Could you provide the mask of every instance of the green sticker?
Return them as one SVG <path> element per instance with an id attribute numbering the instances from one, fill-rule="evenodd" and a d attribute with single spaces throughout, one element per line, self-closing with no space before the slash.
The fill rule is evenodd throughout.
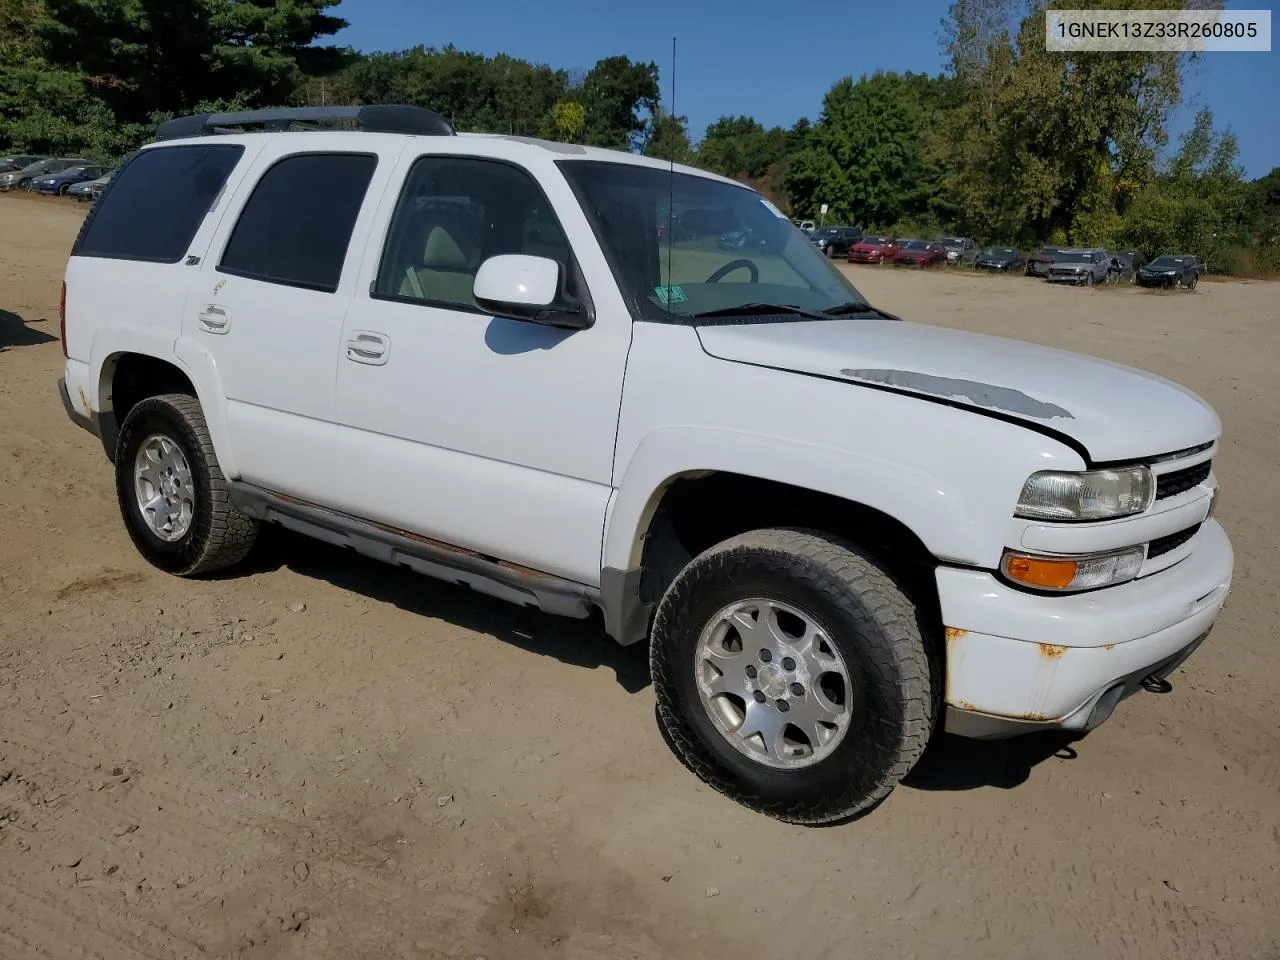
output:
<path id="1" fill-rule="evenodd" d="M 671 285 L 667 286 L 659 286 L 654 288 L 654 292 L 659 301 L 665 305 L 687 301 L 687 296 L 682 286 L 676 285 Z"/>

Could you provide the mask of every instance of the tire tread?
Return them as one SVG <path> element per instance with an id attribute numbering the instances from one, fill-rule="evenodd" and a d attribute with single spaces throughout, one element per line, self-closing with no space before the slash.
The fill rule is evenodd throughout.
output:
<path id="1" fill-rule="evenodd" d="M 724 541 L 696 558 L 671 585 L 658 607 L 650 650 L 650 669 L 657 697 L 659 718 L 681 760 L 706 784 L 753 809 L 787 822 L 814 825 L 847 819 L 870 809 L 884 799 L 915 765 L 930 740 L 940 705 L 941 658 L 924 642 L 916 606 L 885 571 L 856 545 L 823 531 L 800 528 L 774 528 L 748 532 Z M 878 682 L 899 685 L 905 712 L 897 729 L 883 718 L 867 718 L 881 727 L 876 738 L 886 747 L 887 761 L 869 786 L 851 781 L 843 791 L 786 803 L 741 789 L 741 780 L 729 778 L 679 713 L 672 670 L 680 667 L 664 649 L 686 594 L 700 578 L 722 572 L 747 558 L 777 576 L 796 579 L 826 596 L 856 622 L 893 639 L 886 646 L 868 645 L 866 667 L 878 675 Z"/>

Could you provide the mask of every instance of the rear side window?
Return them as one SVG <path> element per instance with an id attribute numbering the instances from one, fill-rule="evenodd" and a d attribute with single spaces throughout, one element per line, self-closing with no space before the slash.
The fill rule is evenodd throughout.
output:
<path id="1" fill-rule="evenodd" d="M 90 215 L 72 253 L 79 256 L 176 264 L 187 252 L 189 244 L 244 151 L 240 144 L 157 147 L 139 152 L 123 166 Z"/>
<path id="2" fill-rule="evenodd" d="M 377 156 L 363 154 L 316 153 L 292 155 L 277 162 L 262 176 L 245 206 L 227 244 L 218 268 L 223 272 L 258 280 L 328 292 L 337 290 L 353 229 L 377 163 Z"/>

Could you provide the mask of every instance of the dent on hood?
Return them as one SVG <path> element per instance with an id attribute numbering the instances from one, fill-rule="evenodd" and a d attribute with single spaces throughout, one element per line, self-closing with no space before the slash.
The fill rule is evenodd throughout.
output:
<path id="1" fill-rule="evenodd" d="M 942 377 L 915 372 L 889 369 L 841 369 L 840 374 L 848 378 L 953 399 L 964 399 L 975 405 L 1039 419 L 1074 418 L 1072 413 L 1059 405 L 1039 400 L 1019 390 L 975 381 Z"/>

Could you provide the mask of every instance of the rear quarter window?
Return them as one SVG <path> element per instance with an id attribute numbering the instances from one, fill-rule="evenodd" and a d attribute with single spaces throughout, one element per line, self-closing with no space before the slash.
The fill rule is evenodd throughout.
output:
<path id="1" fill-rule="evenodd" d="M 154 148 L 139 151 L 122 166 L 88 216 L 71 255 L 76 256 L 175 264 L 185 256 L 192 239 L 245 151 L 241 144 L 202 144 Z"/>

